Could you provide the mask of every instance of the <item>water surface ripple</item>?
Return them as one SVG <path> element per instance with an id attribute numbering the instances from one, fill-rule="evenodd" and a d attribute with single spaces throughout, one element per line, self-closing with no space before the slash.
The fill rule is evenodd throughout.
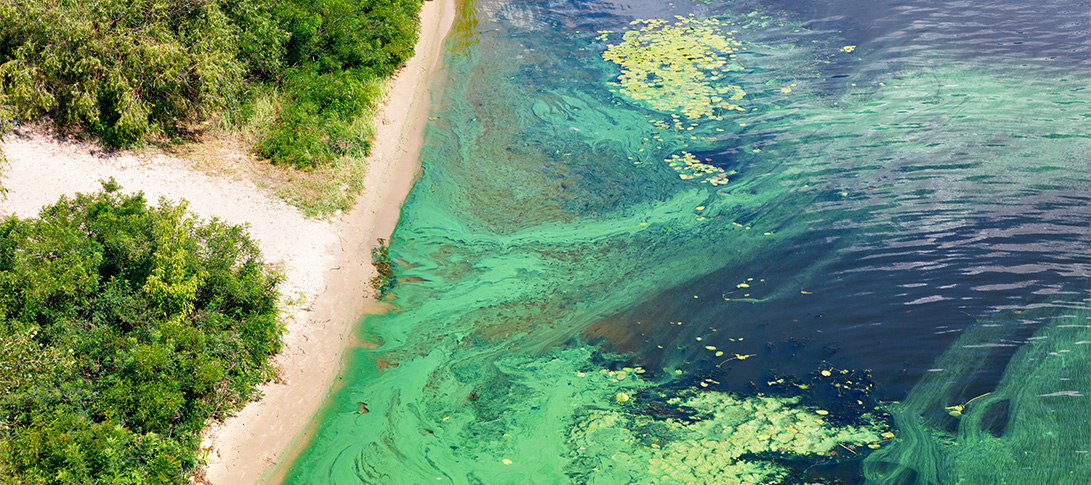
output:
<path id="1" fill-rule="evenodd" d="M 1091 424 L 1088 292 L 1091 272 L 1091 11 L 1087 2 L 888 0 L 722 2 L 469 0 L 449 44 L 443 95 L 425 136 L 424 171 L 407 201 L 391 247 L 399 279 L 393 313 L 364 320 L 361 337 L 378 345 L 351 349 L 341 387 L 332 394 L 312 440 L 291 468 L 289 483 L 717 483 L 663 472 L 658 451 L 685 441 L 659 427 L 682 418 L 656 403 L 673 395 L 793 396 L 801 404 L 828 410 L 830 423 L 856 423 L 866 411 L 879 416 L 894 437 L 839 453 L 786 457 L 775 446 L 759 459 L 784 467 L 783 484 L 822 480 L 845 483 L 1082 483 L 1091 481 Z M 696 120 L 624 93 L 615 83 L 621 71 L 602 54 L 645 19 L 683 20 L 718 18 L 717 31 L 738 41 L 737 70 L 725 70 L 710 83 L 745 90 L 738 108 Z M 588 426 L 602 416 L 658 416 L 612 440 L 593 441 Z M 722 186 L 684 177 L 686 156 L 730 180 Z"/>

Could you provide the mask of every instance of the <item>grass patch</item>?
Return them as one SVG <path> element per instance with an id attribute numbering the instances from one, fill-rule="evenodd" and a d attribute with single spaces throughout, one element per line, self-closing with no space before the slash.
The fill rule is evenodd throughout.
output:
<path id="1" fill-rule="evenodd" d="M 301 168 L 296 165 L 272 164 L 255 180 L 258 185 L 272 190 L 277 196 L 301 209 L 308 217 L 322 217 L 351 208 L 364 188 L 363 183 L 367 168 L 367 156 L 376 131 L 375 122 L 379 107 L 387 93 L 387 79 L 370 81 L 368 104 L 348 119 L 325 123 L 324 129 L 340 135 L 314 138 L 306 143 L 316 143 L 314 150 L 330 158 L 320 159 L 311 156 L 311 165 Z M 284 107 L 286 102 L 271 102 L 259 98 L 253 118 L 241 131 L 249 135 L 259 153 L 268 143 L 255 140 L 285 139 L 283 113 L 273 114 L 277 106 Z M 305 143 L 299 143 L 286 148 L 304 160 L 308 160 L 309 152 Z M 330 140 L 341 140 L 348 146 L 332 147 Z"/>
<path id="2" fill-rule="evenodd" d="M 309 217 L 325 217 L 340 211 L 347 211 L 353 207 L 358 196 L 364 189 L 363 181 L 367 166 L 366 157 L 343 157 L 330 166 L 311 170 L 299 170 L 275 166 L 271 166 L 259 177 L 254 180 L 257 185 L 271 190 L 279 197 L 291 204 L 298 207 Z"/>
<path id="3" fill-rule="evenodd" d="M 251 102 L 226 111 L 207 124 L 202 134 L 190 142 L 165 148 L 165 152 L 195 161 L 198 169 L 211 175 L 221 176 L 225 175 L 249 178 L 258 186 L 271 191 L 278 197 L 301 210 L 308 217 L 322 218 L 351 209 L 364 188 L 363 182 L 367 171 L 367 153 L 360 151 L 339 156 L 316 167 L 302 169 L 261 159 L 257 147 L 277 126 L 279 111 L 289 102 L 281 91 L 266 87 L 254 93 Z M 369 140 L 375 136 L 375 125 L 379 107 L 386 95 L 388 81 L 376 79 L 378 98 L 351 122 L 350 130 Z"/>

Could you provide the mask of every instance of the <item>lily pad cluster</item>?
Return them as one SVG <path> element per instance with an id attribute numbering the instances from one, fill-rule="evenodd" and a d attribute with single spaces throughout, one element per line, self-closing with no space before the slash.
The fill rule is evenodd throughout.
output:
<path id="1" fill-rule="evenodd" d="M 625 468 L 634 476 L 643 475 L 639 482 L 655 484 L 715 484 L 730 483 L 743 484 L 776 483 L 789 477 L 791 471 L 774 462 L 777 458 L 831 460 L 842 450 L 847 455 L 865 447 L 875 448 L 886 438 L 879 423 L 865 419 L 865 425 L 833 425 L 822 410 L 802 405 L 797 398 L 753 397 L 744 398 L 721 392 L 695 392 L 666 400 L 664 409 L 685 410 L 686 416 L 656 416 L 652 412 L 621 410 L 597 410 L 573 427 L 571 437 L 577 453 L 589 458 L 599 454 L 599 459 L 589 461 L 595 465 Z M 604 460 L 596 449 L 610 442 L 610 460 Z"/>
<path id="2" fill-rule="evenodd" d="M 673 169 L 679 172 L 679 177 L 684 180 L 700 179 L 700 183 L 708 183 L 714 186 L 727 184 L 729 181 L 728 177 L 729 173 L 719 167 L 701 162 L 691 153 L 683 151 L 681 156 L 676 154 L 665 160 Z"/>
<path id="3" fill-rule="evenodd" d="M 644 27 L 625 32 L 620 43 L 608 46 L 602 57 L 619 65 L 622 70 L 617 82 L 609 84 L 619 87 L 622 93 L 632 99 L 645 102 L 658 111 L 679 112 L 691 119 L 721 119 L 724 111 L 746 111 L 733 102 L 741 100 L 746 94 L 741 87 L 724 82 L 729 72 L 744 69 L 732 59 L 742 44 L 729 35 L 720 21 L 714 18 L 676 17 L 676 22 L 660 19 L 636 20 L 630 24 Z M 604 32 L 600 39 L 607 37 L 610 32 Z"/>

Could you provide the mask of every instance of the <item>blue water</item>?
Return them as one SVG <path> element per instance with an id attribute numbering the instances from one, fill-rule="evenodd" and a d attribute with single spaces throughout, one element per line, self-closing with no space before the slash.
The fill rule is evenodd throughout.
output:
<path id="1" fill-rule="evenodd" d="M 715 478 L 680 479 L 646 463 L 689 442 L 690 421 L 663 404 L 674 396 L 792 399 L 801 409 L 825 409 L 831 424 L 854 425 L 871 419 L 885 437 L 817 454 L 794 455 L 781 447 L 737 458 L 780 466 L 774 482 L 909 483 L 1083 483 L 1091 478 L 1084 421 L 1091 357 L 1087 357 L 1091 224 L 1091 12 L 1088 2 L 844 1 L 686 2 L 473 1 L 464 6 L 448 52 L 442 90 L 422 155 L 425 170 L 406 204 L 391 247 L 399 282 L 391 315 L 366 319 L 360 332 L 380 348 L 351 350 L 343 388 L 332 397 L 314 438 L 292 467 L 289 482 L 389 483 L 718 483 Z M 693 120 L 662 104 L 636 99 L 615 85 L 623 67 L 602 57 L 643 19 L 664 19 L 684 33 L 689 14 L 738 42 L 734 69 L 709 83 L 741 87 L 740 108 Z M 684 178 L 664 160 L 688 154 L 731 180 L 722 186 Z M 629 425 L 613 442 L 593 433 L 602 416 Z M 626 368 L 630 379 L 580 379 Z M 1007 475 L 981 471 L 990 462 Z"/>

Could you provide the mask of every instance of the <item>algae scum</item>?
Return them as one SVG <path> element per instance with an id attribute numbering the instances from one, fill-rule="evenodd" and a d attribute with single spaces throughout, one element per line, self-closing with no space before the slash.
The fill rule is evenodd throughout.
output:
<path id="1" fill-rule="evenodd" d="M 423 173 L 409 197 L 389 250 L 397 282 L 391 298 L 397 310 L 364 320 L 359 336 L 377 345 L 355 346 L 312 438 L 288 471 L 288 483 L 545 483 L 1083 483 L 1091 481 L 1088 353 L 1091 196 L 1091 117 L 1088 20 L 1063 2 L 1024 6 L 1014 2 L 954 7 L 942 2 L 735 2 L 469 2 L 462 9 L 449 43 L 442 93 L 426 133 Z"/>

